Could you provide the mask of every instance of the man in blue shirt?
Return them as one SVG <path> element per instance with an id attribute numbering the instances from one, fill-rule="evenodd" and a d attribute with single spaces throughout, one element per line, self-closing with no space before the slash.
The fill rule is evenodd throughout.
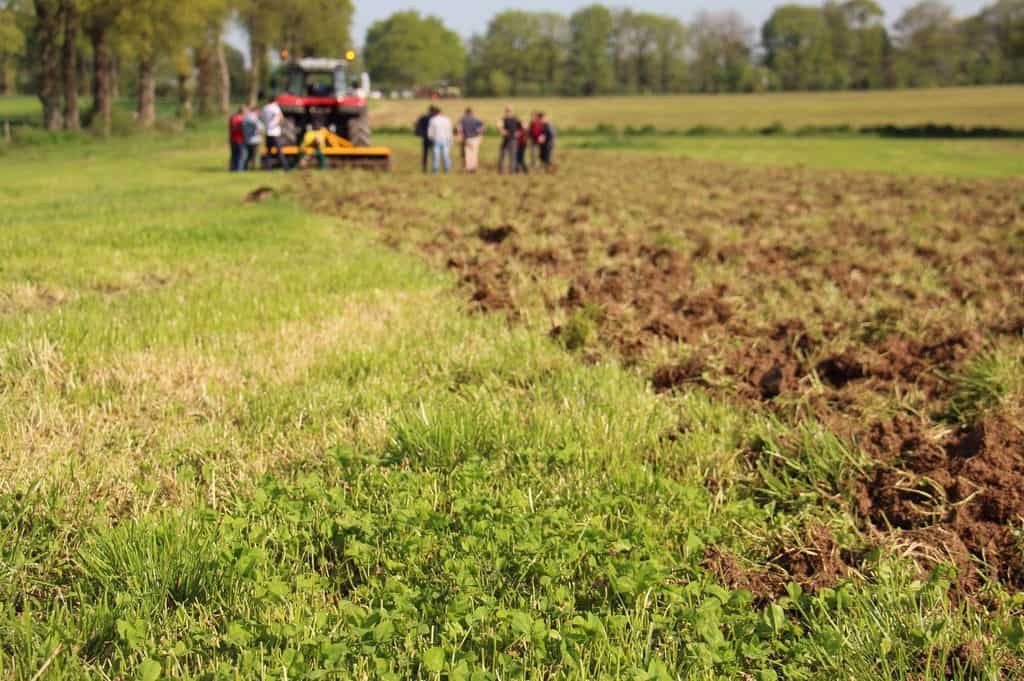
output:
<path id="1" fill-rule="evenodd" d="M 482 142 L 484 126 L 481 120 L 475 117 L 471 108 L 467 108 L 464 115 L 458 123 L 458 133 L 461 141 L 464 170 L 469 173 L 476 173 L 478 166 L 479 150 Z"/>

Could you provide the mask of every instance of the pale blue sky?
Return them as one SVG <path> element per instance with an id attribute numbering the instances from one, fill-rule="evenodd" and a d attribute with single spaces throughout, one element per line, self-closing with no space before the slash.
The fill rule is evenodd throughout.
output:
<path id="1" fill-rule="evenodd" d="M 499 0 L 434 0 L 430 1 L 400 0 L 354 0 L 356 11 L 353 29 L 353 37 L 357 43 L 362 44 L 368 25 L 398 10 L 414 9 L 441 17 L 447 25 L 464 37 L 484 31 L 489 18 L 501 10 L 510 9 L 558 11 L 567 14 L 592 2 L 568 0 L 518 0 L 514 4 Z M 737 0 L 722 3 L 688 0 L 642 0 L 638 2 L 605 2 L 610 6 L 630 7 L 637 10 L 651 11 L 675 16 L 686 22 L 702 9 L 734 8 L 741 13 L 755 26 L 759 26 L 775 7 L 784 3 L 753 0 Z M 891 24 L 905 8 L 913 4 L 915 0 L 879 0 L 887 14 L 887 22 Z M 960 17 L 972 14 L 992 1 L 983 0 L 950 0 Z M 804 4 L 819 4 L 814 0 L 807 0 Z"/>

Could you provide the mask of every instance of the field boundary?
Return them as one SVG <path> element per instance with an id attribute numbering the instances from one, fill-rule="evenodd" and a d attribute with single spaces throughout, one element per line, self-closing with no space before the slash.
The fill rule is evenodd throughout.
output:
<path id="1" fill-rule="evenodd" d="M 989 126 L 960 126 L 947 124 L 929 123 L 918 125 L 900 125 L 890 124 L 863 126 L 844 124 L 790 128 L 781 123 L 752 128 L 745 127 L 733 129 L 712 125 L 699 125 L 683 129 L 658 128 L 653 125 L 635 126 L 627 125 L 622 127 L 609 123 L 602 123 L 589 128 L 570 127 L 557 131 L 560 137 L 759 137 L 767 136 L 784 137 L 835 137 L 868 136 L 888 138 L 933 139 L 1024 139 L 1024 130 Z M 375 128 L 375 133 L 387 135 L 398 135 L 410 133 L 411 128 L 399 126 L 383 126 Z M 485 133 L 494 135 L 498 133 L 496 127 L 487 127 Z"/>

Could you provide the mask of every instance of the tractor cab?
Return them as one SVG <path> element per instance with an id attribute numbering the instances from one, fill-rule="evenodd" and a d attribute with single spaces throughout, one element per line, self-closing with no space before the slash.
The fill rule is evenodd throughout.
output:
<path id="1" fill-rule="evenodd" d="M 301 97 L 318 98 L 334 98 L 359 97 L 362 93 L 360 79 L 349 80 L 348 62 L 342 60 L 307 58 L 289 63 L 283 75 L 283 94 Z"/>

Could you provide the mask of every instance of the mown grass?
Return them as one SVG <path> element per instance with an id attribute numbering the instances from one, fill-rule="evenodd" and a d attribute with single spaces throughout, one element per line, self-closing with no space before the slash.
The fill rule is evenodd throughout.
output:
<path id="1" fill-rule="evenodd" d="M 41 106 L 38 98 L 32 96 L 20 95 L 14 96 L 0 96 L 0 120 L 35 120 L 40 116 Z"/>
<path id="2" fill-rule="evenodd" d="M 636 678 L 994 678 L 1017 672 L 1024 634 L 1018 599 L 1005 598 L 986 611 L 950 596 L 947 570 L 921 576 L 895 553 L 883 551 L 863 562 L 865 574 L 812 594 L 792 584 L 786 596 L 767 603 L 720 585 L 705 556 L 720 546 L 754 566 L 768 559 L 772 541 L 826 523 L 845 548 L 858 548 L 848 517 L 825 497 L 863 463 L 814 423 L 793 427 L 695 391 L 655 396 L 643 376 L 612 361 L 585 364 L 534 325 L 471 314 L 450 291 L 454 282 L 412 254 L 384 247 L 370 220 L 319 217 L 300 207 L 288 176 L 226 174 L 220 127 L 195 133 L 11 150 L 0 167 L 0 451 L 0 678 Z M 979 365 L 964 383 L 1002 396 L 1018 394 L 1019 374 L 1001 357 Z M 752 441 L 773 453 L 774 486 L 761 489 L 739 458 Z M 392 209 L 429 212 L 458 200 L 445 184 Z M 279 191 L 269 202 L 243 206 L 244 193 L 264 183 Z M 337 174 L 338 197 L 359 181 Z M 593 163 L 607 163 L 612 155 L 588 151 Z"/>

